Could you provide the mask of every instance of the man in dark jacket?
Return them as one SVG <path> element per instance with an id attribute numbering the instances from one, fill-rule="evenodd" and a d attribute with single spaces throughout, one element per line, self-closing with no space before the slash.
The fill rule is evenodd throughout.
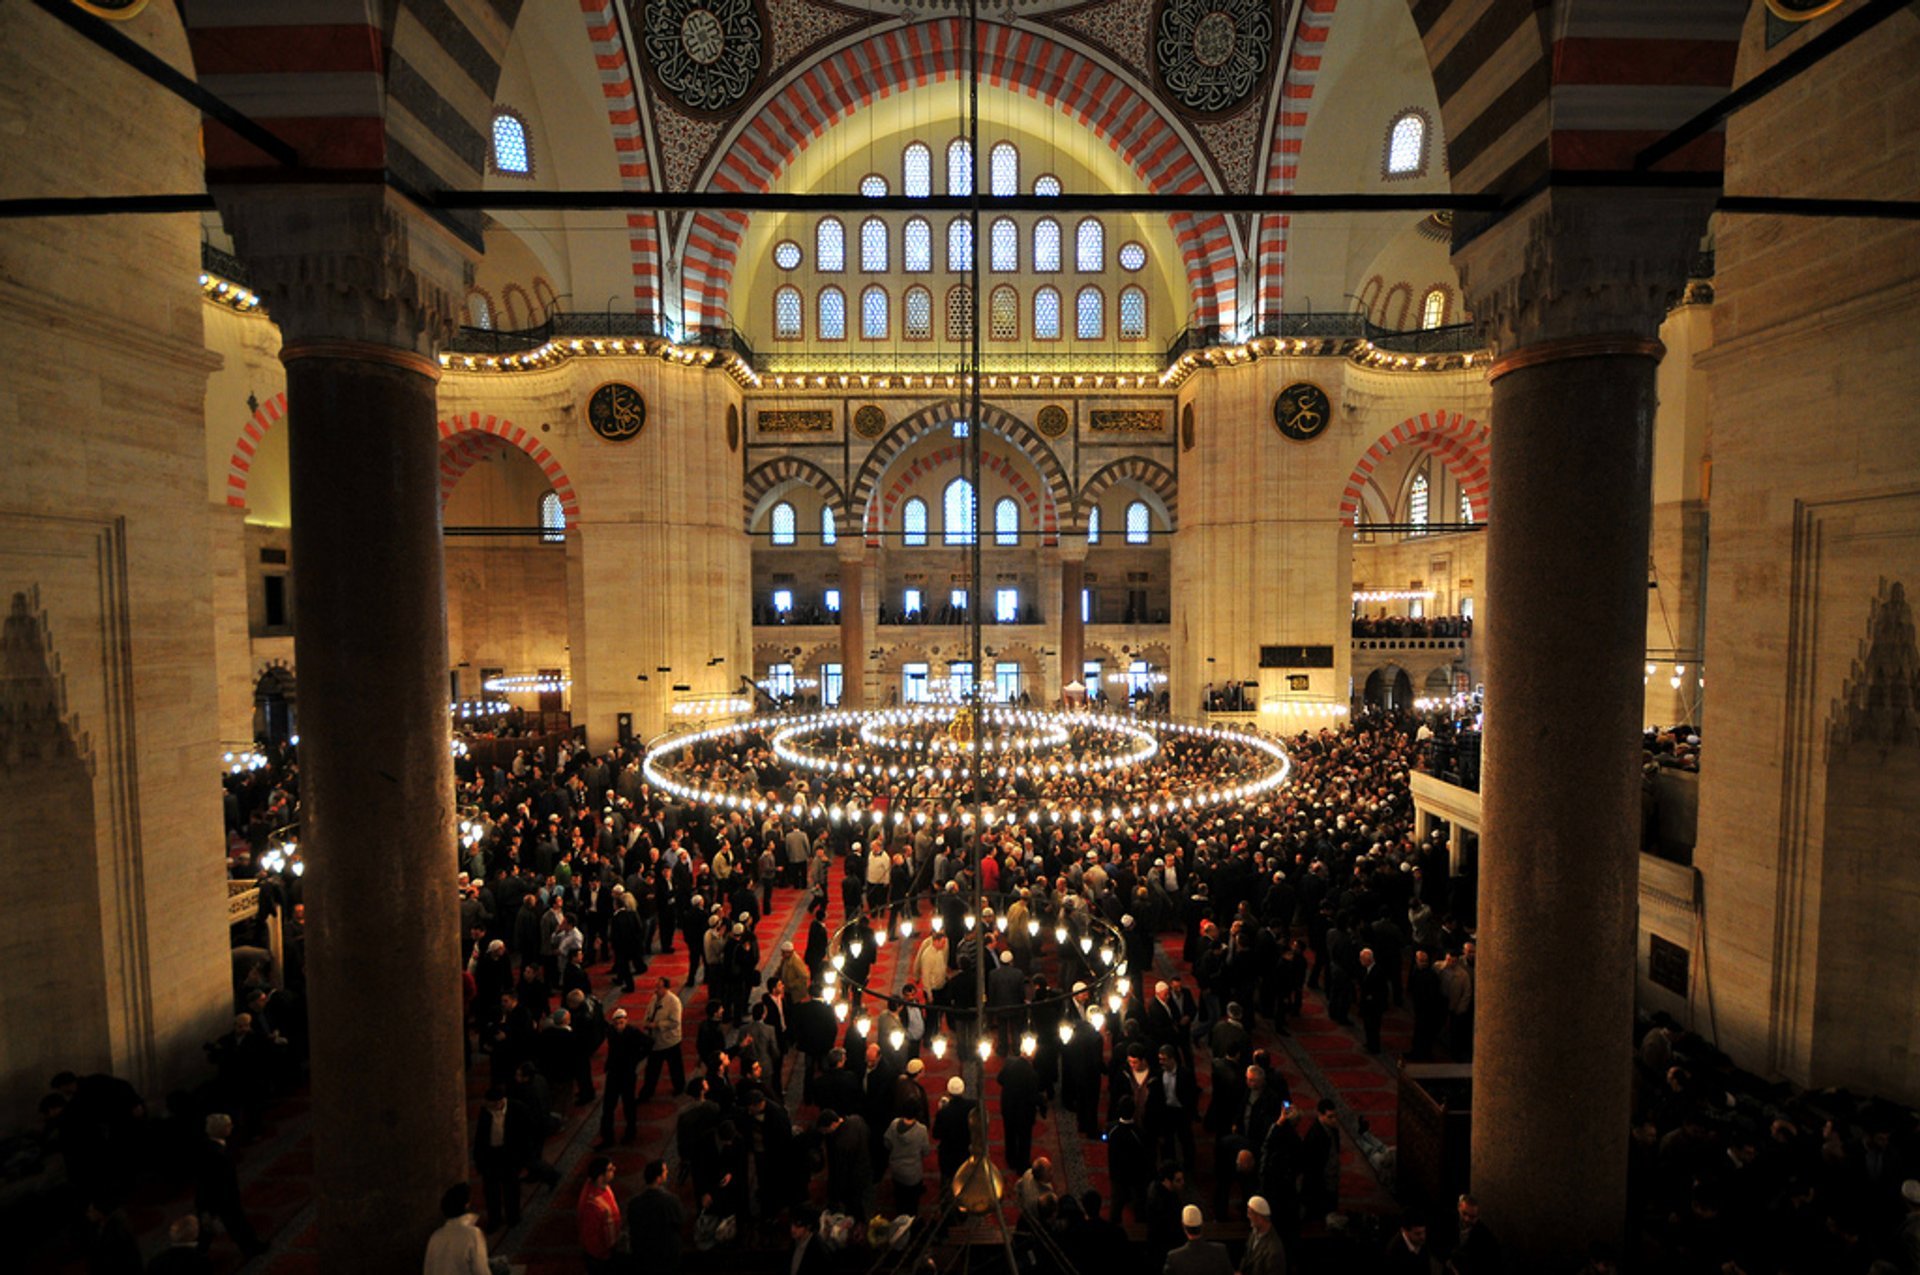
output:
<path id="1" fill-rule="evenodd" d="M 486 1230 L 497 1230 L 517 1225 L 521 1216 L 521 1172 L 533 1157 L 539 1138 L 535 1114 L 523 1103 L 509 1099 L 506 1089 L 498 1084 L 486 1091 L 473 1142 L 473 1157 L 482 1179 L 487 1212 Z"/>
<path id="2" fill-rule="evenodd" d="M 241 1197 L 236 1168 L 228 1143 L 233 1133 L 233 1121 L 226 1114 L 216 1113 L 206 1117 L 205 1135 L 195 1155 L 195 1209 L 202 1219 L 200 1247 L 203 1253 L 211 1246 L 212 1234 L 208 1222 L 216 1218 L 240 1248 L 245 1259 L 266 1251 L 246 1215 Z"/>
<path id="3" fill-rule="evenodd" d="M 1032 1061 L 1023 1053 L 1014 1053 L 1001 1068 L 997 1080 L 1001 1090 L 1001 1108 L 1007 1163 L 1017 1173 L 1024 1173 L 1032 1163 L 1032 1135 L 1040 1104 L 1040 1080 Z"/>
<path id="4" fill-rule="evenodd" d="M 974 1100 L 965 1096 L 964 1083 L 958 1076 L 948 1080 L 947 1096 L 942 1100 L 931 1129 L 938 1148 L 938 1159 L 941 1185 L 950 1183 L 971 1153 L 972 1143 L 972 1114 L 977 1104 Z"/>
<path id="5" fill-rule="evenodd" d="M 609 1017 L 604 1090 L 598 1147 L 603 1148 L 612 1142 L 616 1104 L 624 1108 L 626 1142 L 633 1142 L 637 1134 L 638 1087 L 639 1070 L 649 1053 L 650 1041 L 647 1033 L 629 1023 L 627 1010 L 616 1008 Z"/>
<path id="6" fill-rule="evenodd" d="M 828 1173 L 828 1201 L 831 1207 L 857 1218 L 868 1218 L 873 1192 L 873 1176 L 868 1128 L 860 1115 L 842 1116 L 830 1108 L 822 1108 L 814 1127 L 824 1138 Z"/>
<path id="7" fill-rule="evenodd" d="M 685 1209 L 678 1197 L 666 1185 L 666 1162 L 655 1158 L 648 1162 L 644 1171 L 645 1188 L 628 1202 L 624 1214 L 631 1252 L 644 1261 L 647 1270 L 654 1275 L 679 1275 L 681 1243 L 686 1220 Z"/>

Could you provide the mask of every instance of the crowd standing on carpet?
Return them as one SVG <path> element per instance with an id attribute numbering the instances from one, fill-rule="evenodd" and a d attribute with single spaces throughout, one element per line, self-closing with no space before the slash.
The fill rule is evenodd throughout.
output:
<path id="1" fill-rule="evenodd" d="M 1084 1271 L 1145 1251 L 1171 1275 L 1337 1270 L 1486 1272 L 1503 1269 L 1493 1230 L 1470 1197 L 1375 1232 L 1342 1212 L 1341 1167 L 1385 1150 L 1327 1099 L 1294 1101 L 1283 1071 L 1255 1038 L 1283 1035 L 1311 991 L 1375 1053 L 1389 1006 L 1411 1008 L 1413 1059 L 1473 1055 L 1472 881 L 1452 877 L 1442 839 L 1415 845 L 1405 776 L 1416 750 L 1413 721 L 1372 716 L 1291 740 L 1294 779 L 1267 804 L 1109 823 L 1027 825 L 983 836 L 979 885 L 989 911 L 966 926 L 975 884 L 963 835 L 910 821 L 873 827 L 671 806 L 647 789 L 632 754 L 524 754 L 499 767 L 459 764 L 460 802 L 485 822 L 458 870 L 472 1067 L 488 1082 L 471 1139 L 478 1189 L 450 1188 L 426 1270 L 472 1272 L 487 1256 L 487 1237 L 519 1222 L 528 1186 L 573 1190 L 586 1269 L 678 1268 L 683 1248 L 791 1243 L 796 1273 L 933 1223 L 943 1190 L 969 1157 L 989 1099 L 960 1076 L 932 1085 L 925 1065 L 940 1034 L 971 1051 L 977 1031 L 963 1012 L 984 965 L 999 1120 L 992 1141 L 1023 1242 L 1055 1246 Z M 1867 1271 L 1881 1257 L 1920 1272 L 1920 1199 L 1912 1118 L 1885 1110 L 1862 1140 L 1842 1115 L 1815 1133 L 1782 1119 L 1757 1136 L 1715 1106 L 1689 1058 L 1706 1057 L 1699 1041 L 1664 1027 L 1641 1045 L 1649 1092 L 1635 1131 L 1635 1213 L 1658 1271 Z M 193 1161 L 197 1198 L 168 1252 L 201 1254 L 223 1232 L 247 1254 L 260 1246 L 242 1208 L 230 1148 L 262 1134 L 303 1053 L 300 878 L 265 872 L 260 936 L 239 948 L 235 1028 L 208 1047 L 217 1075 L 183 1110 L 209 1112 Z M 48 1137 L 83 1190 L 95 1270 L 140 1270 L 114 1203 L 148 1124 L 137 1094 L 106 1077 L 65 1077 L 43 1107 Z M 230 822 L 257 830 L 294 809 L 298 767 L 288 758 L 230 782 Z M 645 1163 L 643 1191 L 619 1201 L 609 1151 L 636 1140 L 645 1104 L 672 1099 L 672 1156 Z M 1076 941 L 1095 916 L 1119 933 L 1133 978 L 1120 1010 L 1105 1016 Z M 849 919 L 837 997 L 869 981 L 885 934 L 924 920 L 894 952 L 893 978 L 839 1015 L 826 999 L 832 891 Z M 1068 1188 L 1064 1169 L 1033 1153 L 1033 1127 L 1043 1111 L 1107 1177 L 1110 1197 Z M 582 1179 L 562 1174 L 548 1150 L 567 1109 L 599 1102 L 598 1138 Z M 758 755 L 707 758 L 705 764 L 790 796 L 799 780 Z M 802 890 L 793 941 L 763 951 L 767 918 L 779 889 Z M 689 962 L 685 982 L 651 974 L 652 961 L 678 949 Z M 233 854 L 237 873 L 257 872 L 259 844 Z M 1174 752 L 1172 764 L 1202 766 L 1203 754 Z M 282 930 L 264 962 L 269 915 Z"/>

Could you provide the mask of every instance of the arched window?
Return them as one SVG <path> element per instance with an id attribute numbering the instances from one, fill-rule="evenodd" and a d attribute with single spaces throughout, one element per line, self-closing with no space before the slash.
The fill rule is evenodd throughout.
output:
<path id="1" fill-rule="evenodd" d="M 1050 175 L 1042 175 L 1034 182 L 1034 194 L 1047 197 L 1058 197 L 1062 191 L 1061 183 L 1057 177 Z"/>
<path id="2" fill-rule="evenodd" d="M 1089 285 L 1080 289 L 1076 299 L 1076 336 L 1082 340 L 1098 340 L 1104 337 L 1104 296 L 1097 286 Z"/>
<path id="3" fill-rule="evenodd" d="M 995 272 L 1014 272 L 1018 270 L 1019 231 L 1013 220 L 1009 218 L 999 218 L 992 223 L 990 231 L 990 267 Z"/>
<path id="4" fill-rule="evenodd" d="M 495 111 L 492 121 L 492 157 L 494 172 L 505 175 L 532 176 L 531 150 L 525 123 L 517 113 L 504 109 Z"/>
<path id="5" fill-rule="evenodd" d="M 1103 271 L 1105 267 L 1104 252 L 1104 232 L 1102 224 L 1097 219 L 1087 218 L 1078 223 L 1076 234 L 1076 269 L 1082 273 Z"/>
<path id="6" fill-rule="evenodd" d="M 956 478 L 945 487 L 943 503 L 944 519 L 943 539 L 946 545 L 969 545 L 973 543 L 975 531 L 974 495 L 971 483 L 966 478 Z"/>
<path id="7" fill-rule="evenodd" d="M 1147 296 L 1144 290 L 1136 286 L 1131 286 L 1122 290 L 1119 299 L 1119 335 L 1122 340 L 1136 340 L 1146 337 Z"/>
<path id="8" fill-rule="evenodd" d="M 885 340 L 889 334 L 890 322 L 888 293 L 880 285 L 872 285 L 863 290 L 861 297 L 861 336 L 867 340 Z"/>
<path id="9" fill-rule="evenodd" d="M 1011 196 L 1019 193 L 1019 157 L 1017 149 L 1012 143 L 1003 141 L 995 145 L 990 152 L 990 191 L 993 196 Z"/>
<path id="10" fill-rule="evenodd" d="M 467 300 L 470 326 L 481 329 L 491 329 L 493 325 L 491 307 L 485 294 L 477 289 L 469 292 Z"/>
<path id="11" fill-rule="evenodd" d="M 1100 542 L 1101 530 L 1100 508 L 1096 505 L 1089 509 L 1087 519 L 1087 544 L 1096 545 Z"/>
<path id="12" fill-rule="evenodd" d="M 908 197 L 925 198 L 931 194 L 931 151 L 924 143 L 915 142 L 909 144 L 904 150 L 902 163 L 903 191 Z"/>
<path id="13" fill-rule="evenodd" d="M 1061 305 L 1059 292 L 1051 286 L 1043 286 L 1034 292 L 1033 309 L 1033 334 L 1036 339 L 1055 340 L 1060 337 Z"/>
<path id="14" fill-rule="evenodd" d="M 1061 228 L 1059 223 L 1051 218 L 1043 218 L 1034 225 L 1033 240 L 1033 269 L 1037 272 L 1057 272 L 1061 267 Z"/>
<path id="15" fill-rule="evenodd" d="M 566 519 L 564 507 L 559 496 L 550 489 L 541 496 L 539 504 L 540 525 L 542 529 L 542 541 L 548 543 L 561 543 L 565 541 Z"/>
<path id="16" fill-rule="evenodd" d="M 882 220 L 876 217 L 866 219 L 861 226 L 861 268 L 864 272 L 875 273 L 885 272 L 888 268 L 889 243 L 888 228 Z"/>
<path id="17" fill-rule="evenodd" d="M 1435 286 L 1426 293 L 1422 305 L 1422 327 L 1428 329 L 1437 328 L 1444 325 L 1446 316 L 1447 294 L 1443 287 Z"/>
<path id="18" fill-rule="evenodd" d="M 952 341 L 962 341 L 971 339 L 973 327 L 973 308 L 971 291 L 964 285 L 956 285 L 947 293 L 947 314 L 946 318 L 947 340 Z"/>
<path id="19" fill-rule="evenodd" d="M 990 292 L 989 305 L 989 339 L 996 341 L 1013 341 L 1019 338 L 1019 309 L 1018 294 L 1012 286 L 1002 285 Z"/>
<path id="20" fill-rule="evenodd" d="M 972 223 L 964 218 L 955 218 L 948 225 L 948 271 L 956 273 L 965 273 L 972 269 L 973 247 Z"/>
<path id="21" fill-rule="evenodd" d="M 818 222 L 816 234 L 816 269 L 822 272 L 841 272 L 844 267 L 844 227 L 837 218 L 827 217 Z"/>
<path id="22" fill-rule="evenodd" d="M 829 546 L 836 544 L 837 540 L 837 527 L 834 512 L 830 505 L 823 505 L 821 512 L 821 521 L 820 536 L 822 545 Z"/>
<path id="23" fill-rule="evenodd" d="M 1001 546 L 1017 546 L 1020 541 L 1019 512 L 1019 503 L 1010 497 L 1002 497 L 995 505 L 995 544 Z"/>
<path id="24" fill-rule="evenodd" d="M 1150 542 L 1151 534 L 1151 520 L 1149 508 L 1145 502 L 1137 500 L 1129 504 L 1126 511 L 1125 533 L 1127 544 L 1146 544 Z"/>
<path id="25" fill-rule="evenodd" d="M 828 286 L 821 291 L 818 298 L 816 327 L 818 338 L 822 340 L 840 340 L 845 338 L 846 307 L 844 294 L 838 287 Z"/>
<path id="26" fill-rule="evenodd" d="M 782 501 L 773 507 L 769 521 L 770 543 L 777 546 L 792 546 L 796 539 L 796 516 L 794 507 L 788 502 Z"/>
<path id="27" fill-rule="evenodd" d="M 931 295 L 927 288 L 915 286 L 908 289 L 904 298 L 904 334 L 907 340 L 926 340 L 931 338 Z"/>
<path id="28" fill-rule="evenodd" d="M 1458 520 L 1464 524 L 1470 524 L 1475 521 L 1473 507 L 1467 491 L 1463 487 L 1459 492 L 1459 501 Z"/>
<path id="29" fill-rule="evenodd" d="M 950 142 L 947 152 L 947 166 L 948 170 L 947 191 L 948 195 L 969 195 L 973 193 L 973 160 L 969 141 L 964 138 L 957 138 Z"/>
<path id="30" fill-rule="evenodd" d="M 931 225 L 923 218 L 916 217 L 908 220 L 903 228 L 903 239 L 902 250 L 904 271 L 912 273 L 930 272 L 931 268 Z"/>
<path id="31" fill-rule="evenodd" d="M 803 298 L 799 289 L 790 285 L 777 289 L 775 296 L 775 335 L 777 339 L 800 339 L 803 334 Z"/>
<path id="32" fill-rule="evenodd" d="M 926 503 L 917 496 L 907 501 L 902 512 L 902 543 L 908 546 L 924 546 L 927 542 L 928 511 Z"/>
<path id="33" fill-rule="evenodd" d="M 1422 472 L 1414 478 L 1409 490 L 1408 511 L 1408 522 L 1416 527 L 1426 527 L 1429 523 L 1429 510 L 1430 484 L 1426 473 Z"/>
<path id="34" fill-rule="evenodd" d="M 887 312 L 887 291 L 876 283 L 860 294 L 860 339 L 872 342 L 882 342 L 887 339 L 887 326 L 892 325 Z"/>
<path id="35" fill-rule="evenodd" d="M 1427 120 L 1423 113 L 1415 109 L 1409 109 L 1396 116 L 1390 123 L 1386 141 L 1385 174 L 1390 177 L 1405 177 L 1423 175 L 1427 166 Z"/>
<path id="36" fill-rule="evenodd" d="M 886 178 L 878 174 L 870 174 L 862 178 L 860 185 L 860 192 L 863 197 L 873 198 L 884 197 L 889 193 L 889 187 Z"/>

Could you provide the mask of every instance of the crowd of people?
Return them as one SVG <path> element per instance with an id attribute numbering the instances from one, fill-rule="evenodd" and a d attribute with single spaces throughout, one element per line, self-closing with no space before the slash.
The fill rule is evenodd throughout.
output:
<path id="1" fill-rule="evenodd" d="M 1457 615 L 1426 617 L 1382 614 L 1371 617 L 1356 615 L 1352 621 L 1351 636 L 1355 639 L 1378 638 L 1468 638 L 1472 637 L 1473 623 L 1472 617 Z"/>

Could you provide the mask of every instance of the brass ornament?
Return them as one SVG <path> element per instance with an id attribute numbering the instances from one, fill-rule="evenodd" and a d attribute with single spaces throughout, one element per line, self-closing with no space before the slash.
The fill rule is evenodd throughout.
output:
<path id="1" fill-rule="evenodd" d="M 1065 434 L 1069 428 L 1070 420 L 1067 412 L 1061 405 L 1049 404 L 1040 409 L 1036 421 L 1037 427 L 1044 436 L 1051 438 L 1058 438 Z"/>
<path id="2" fill-rule="evenodd" d="M 888 425 L 884 411 L 878 405 L 868 404 L 857 409 L 853 417 L 853 430 L 859 437 L 870 440 L 879 438 Z"/>

